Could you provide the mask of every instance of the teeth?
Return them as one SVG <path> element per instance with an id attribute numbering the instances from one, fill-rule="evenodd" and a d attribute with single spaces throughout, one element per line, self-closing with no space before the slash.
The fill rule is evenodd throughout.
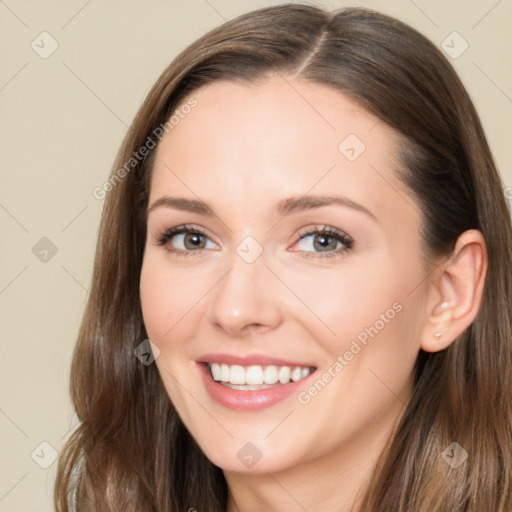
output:
<path id="1" fill-rule="evenodd" d="M 289 383 L 290 379 L 291 373 L 290 367 L 284 366 L 280 368 L 279 373 L 279 381 L 283 384 Z M 307 370 L 309 374 L 309 369 L 307 369 Z"/>
<path id="2" fill-rule="evenodd" d="M 216 363 L 212 363 L 210 366 L 210 369 L 213 379 L 217 381 L 222 380 L 222 371 L 220 365 Z"/>
<path id="3" fill-rule="evenodd" d="M 312 371 L 312 367 L 295 367 L 270 365 L 265 367 L 258 365 L 253 365 L 248 367 L 244 367 L 239 365 L 229 365 L 225 364 L 211 363 L 209 367 L 212 376 L 215 381 L 221 382 L 234 389 L 244 389 L 249 390 L 262 389 L 278 383 L 283 384 L 287 384 L 292 381 L 296 382 L 307 377 Z"/>
<path id="4" fill-rule="evenodd" d="M 302 372 L 300 367 L 295 367 L 291 372 L 291 378 L 293 381 L 297 381 L 301 379 L 302 377 Z"/>
<path id="5" fill-rule="evenodd" d="M 223 382 L 229 382 L 230 376 L 230 370 L 228 365 L 226 364 L 222 364 L 221 367 L 221 373 L 220 380 Z"/>
<path id="6" fill-rule="evenodd" d="M 264 371 L 264 380 L 265 384 L 273 384 L 277 383 L 278 379 L 278 370 L 276 366 L 272 365 L 267 367 L 266 367 Z"/>
<path id="7" fill-rule="evenodd" d="M 230 368 L 230 377 L 229 382 L 233 384 L 237 384 L 239 385 L 246 384 L 245 377 L 245 371 L 243 367 L 238 365 L 232 365 Z"/>
<path id="8" fill-rule="evenodd" d="M 245 375 L 245 382 L 242 384 L 246 384 L 253 385 L 262 384 L 267 379 L 264 379 L 264 373 L 261 366 L 251 366 L 246 369 Z"/>

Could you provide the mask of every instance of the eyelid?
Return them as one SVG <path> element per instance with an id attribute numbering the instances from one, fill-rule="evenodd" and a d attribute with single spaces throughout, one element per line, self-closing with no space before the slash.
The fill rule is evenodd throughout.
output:
<path id="1" fill-rule="evenodd" d="M 322 259 L 341 256 L 345 253 L 353 249 L 354 243 L 354 239 L 345 232 L 330 225 L 316 225 L 311 228 L 306 228 L 299 233 L 297 241 L 292 246 L 297 245 L 300 241 L 309 236 L 325 234 L 324 235 L 331 237 L 340 242 L 344 246 L 334 251 L 293 251 L 300 253 L 303 257 L 311 259 Z"/>
<path id="2" fill-rule="evenodd" d="M 297 240 L 292 244 L 292 247 L 308 236 L 323 234 L 334 238 L 345 246 L 334 251 L 305 251 L 301 250 L 295 251 L 305 258 L 322 259 L 339 256 L 353 248 L 354 239 L 345 232 L 329 225 L 316 225 L 313 227 L 305 228 L 300 231 L 297 236 Z M 204 228 L 200 226 L 187 224 L 183 224 L 165 230 L 159 235 L 155 237 L 154 243 L 159 246 L 164 246 L 171 239 L 181 234 L 188 234 L 195 233 L 207 238 L 216 245 L 218 245 Z M 167 248 L 167 252 L 186 256 L 190 254 L 198 255 L 203 252 L 204 248 L 200 248 L 196 250 L 180 249 L 175 248 L 171 249 Z"/>
<path id="3" fill-rule="evenodd" d="M 315 225 L 312 227 L 302 229 L 304 230 L 299 231 L 298 236 L 299 240 L 304 237 L 310 235 L 320 233 L 318 234 L 324 233 L 336 235 L 349 241 L 353 242 L 352 237 L 345 232 L 332 226 L 328 225 Z"/>
<path id="4" fill-rule="evenodd" d="M 180 234 L 196 233 L 204 236 L 209 239 L 217 245 L 218 245 L 212 238 L 205 228 L 195 225 L 186 224 L 182 224 L 177 226 L 166 229 L 160 232 L 154 238 L 154 242 L 158 245 L 163 245 L 171 238 Z"/>

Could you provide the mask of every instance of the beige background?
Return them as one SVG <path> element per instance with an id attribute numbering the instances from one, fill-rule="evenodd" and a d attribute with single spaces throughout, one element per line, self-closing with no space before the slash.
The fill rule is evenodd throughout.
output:
<path id="1" fill-rule="evenodd" d="M 68 395 L 70 359 L 87 294 L 99 221 L 103 202 L 94 198 L 91 190 L 105 182 L 124 133 L 153 82 L 180 50 L 211 28 L 240 13 L 280 2 L 260 1 L 231 2 L 227 0 L 132 1 L 90 0 L 52 2 L 7 0 L 0 3 L 0 130 L 2 186 L 0 192 L 0 224 L 2 232 L 0 283 L 1 328 L 0 463 L 0 512 L 52 511 L 52 486 L 57 464 L 52 463 L 52 448 L 59 452 L 74 422 Z M 511 186 L 512 70 L 510 64 L 512 0 L 445 1 L 399 0 L 395 1 L 315 2 L 325 6 L 359 5 L 376 8 L 396 16 L 414 26 L 439 45 L 455 30 L 470 44 L 465 53 L 452 60 L 478 108 L 506 186 Z M 54 256 L 49 252 L 44 263 L 32 250 L 46 236 L 58 250 Z M 58 44 L 58 49 L 45 60 L 31 48 L 32 42 L 39 53 L 51 49 L 50 36 L 38 36 L 46 30 Z"/>

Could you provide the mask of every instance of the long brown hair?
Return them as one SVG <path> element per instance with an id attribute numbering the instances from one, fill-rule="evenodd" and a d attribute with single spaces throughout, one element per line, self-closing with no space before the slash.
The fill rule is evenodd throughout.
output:
<path id="1" fill-rule="evenodd" d="M 480 229 L 488 247 L 489 265 L 481 307 L 472 325 L 448 348 L 435 354 L 420 351 L 416 364 L 413 394 L 395 434 L 382 454 L 360 508 L 365 512 L 510 512 L 512 508 L 512 277 L 512 230 L 502 184 L 472 102 L 449 62 L 427 38 L 396 19 L 366 9 L 348 8 L 331 12 L 310 5 L 286 4 L 246 13 L 207 33 L 183 51 L 160 76 L 134 119 L 115 161 L 113 173 L 122 167 L 199 87 L 220 80 L 256 83 L 276 73 L 327 85 L 351 97 L 401 134 L 402 179 L 421 208 L 423 249 L 427 257 L 449 255 L 458 236 L 467 229 Z M 154 150 L 111 185 L 106 196 L 97 247 L 91 289 L 72 362 L 71 395 L 80 423 L 60 455 L 55 491 L 56 510 L 66 512 L 74 501 L 78 511 L 110 511 L 165 512 L 189 510 L 224 512 L 228 491 L 223 472 L 205 457 L 180 420 L 162 384 L 156 364 L 144 365 L 134 356 L 134 350 L 147 336 L 142 317 L 138 286 L 146 234 L 145 215 Z M 467 451 L 469 459 L 455 470 L 440 455 L 454 441 Z"/>

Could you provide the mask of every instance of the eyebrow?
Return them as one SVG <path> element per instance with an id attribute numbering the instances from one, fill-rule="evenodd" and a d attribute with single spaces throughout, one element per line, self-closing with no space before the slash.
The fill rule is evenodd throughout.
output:
<path id="1" fill-rule="evenodd" d="M 348 198 L 338 195 L 306 195 L 302 196 L 296 196 L 284 199 L 278 202 L 275 208 L 276 214 L 280 216 L 286 216 L 291 214 L 331 205 L 338 205 L 348 207 L 364 213 L 375 221 L 377 221 L 376 217 L 372 212 L 362 205 Z M 151 204 L 147 211 L 148 215 L 156 209 L 162 207 L 170 208 L 188 212 L 196 213 L 210 217 L 215 216 L 213 209 L 206 203 L 200 200 L 190 199 L 180 197 L 162 196 Z"/>

